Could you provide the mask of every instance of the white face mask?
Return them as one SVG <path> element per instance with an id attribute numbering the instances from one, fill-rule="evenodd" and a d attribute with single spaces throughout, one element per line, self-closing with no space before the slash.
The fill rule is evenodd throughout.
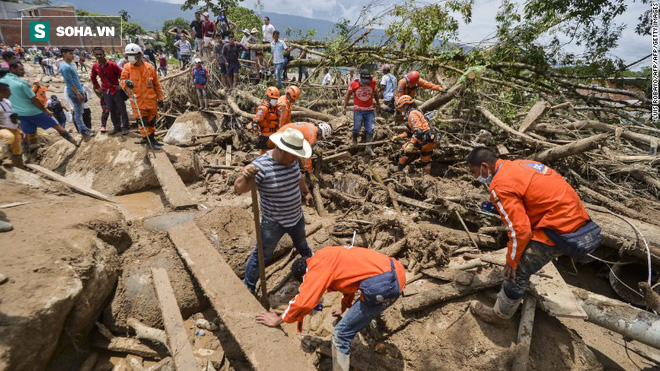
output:
<path id="1" fill-rule="evenodd" d="M 278 101 L 278 99 L 272 98 L 271 97 L 270 102 L 271 106 L 273 106 L 277 105 Z"/>
<path id="2" fill-rule="evenodd" d="M 136 61 L 136 57 L 131 55 L 129 55 L 128 57 L 127 55 L 127 60 L 132 63 Z"/>
<path id="3" fill-rule="evenodd" d="M 494 175 L 490 174 L 486 177 L 483 177 L 481 174 L 481 167 L 480 170 L 480 174 L 478 178 L 477 176 L 477 181 L 484 184 L 488 186 L 490 186 L 491 182 L 492 182 L 493 176 Z"/>

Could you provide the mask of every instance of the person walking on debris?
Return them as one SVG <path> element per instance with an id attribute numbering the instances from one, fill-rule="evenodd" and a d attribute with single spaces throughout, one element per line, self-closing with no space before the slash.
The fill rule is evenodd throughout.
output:
<path id="1" fill-rule="evenodd" d="M 187 39 L 187 37 L 183 32 L 180 37 L 182 38 L 174 44 L 175 48 L 179 51 L 181 60 L 181 66 L 186 69 L 190 61 L 192 52 L 190 43 Z"/>
<path id="2" fill-rule="evenodd" d="M 213 44 L 213 40 L 216 34 L 216 24 L 209 19 L 209 13 L 205 12 L 203 15 L 205 20 L 202 24 L 203 46 L 201 53 L 202 57 L 205 55 L 210 56 L 211 54 Z"/>
<path id="3" fill-rule="evenodd" d="M 135 97 L 131 100 L 131 104 L 142 138 L 142 140 L 135 143 L 147 145 L 151 144 L 154 148 L 158 148 L 163 145 L 155 139 L 156 123 L 158 116 L 158 108 L 162 106 L 163 102 L 163 94 L 157 74 L 153 65 L 143 62 L 141 48 L 135 44 L 128 44 L 125 49 L 125 53 L 128 57 L 129 63 L 125 65 L 120 78 L 122 88 L 126 91 L 129 97 Z M 140 121 L 145 125 L 146 133 L 140 122 Z"/>
<path id="4" fill-rule="evenodd" d="M 307 243 L 305 229 L 305 218 L 302 210 L 301 193 L 308 206 L 313 201 L 312 196 L 305 182 L 300 173 L 297 163 L 298 158 L 310 158 L 312 151 L 311 147 L 299 131 L 292 129 L 279 133 L 274 133 L 271 137 L 272 142 L 276 145 L 275 149 L 260 156 L 244 168 L 234 184 L 234 191 L 239 195 L 251 190 L 250 182 L 254 179 L 259 192 L 261 215 L 261 227 L 263 246 L 264 262 L 268 263 L 281 238 L 285 233 L 290 236 L 294 246 L 303 258 L 312 256 L 312 252 Z M 247 261 L 244 278 L 244 282 L 249 290 L 254 293 L 259 275 L 257 246 Z"/>
<path id="5" fill-rule="evenodd" d="M 358 79 L 351 82 L 344 98 L 342 109 L 342 114 L 346 115 L 346 108 L 352 94 L 354 98 L 353 116 L 354 124 L 352 132 L 352 145 L 357 146 L 358 137 L 363 125 L 366 133 L 366 142 L 373 141 L 375 116 L 378 113 L 379 107 L 378 93 L 375 80 L 368 69 L 363 69 L 360 74 Z M 374 155 L 371 145 L 366 147 L 368 155 Z"/>
<path id="6" fill-rule="evenodd" d="M 288 124 L 291 122 L 291 118 L 292 104 L 298 100 L 300 96 L 301 92 L 299 88 L 294 85 L 292 85 L 288 87 L 287 86 L 285 96 L 280 97 L 277 104 L 279 112 L 280 118 L 280 127 Z"/>
<path id="7" fill-rule="evenodd" d="M 488 186 L 491 200 L 496 206 L 503 222 L 508 228 L 509 240 L 507 244 L 506 265 L 504 269 L 505 278 L 493 307 L 488 307 L 477 301 L 471 302 L 471 311 L 478 317 L 492 324 L 506 325 L 517 309 L 528 285 L 530 276 L 560 255 L 584 255 L 598 247 L 602 239 L 599 227 L 590 219 L 582 202 L 575 191 L 559 173 L 543 164 L 529 160 L 516 160 L 512 161 L 499 159 L 495 152 L 485 147 L 477 147 L 467 156 L 467 164 L 474 177 L 480 182 Z"/>
<path id="8" fill-rule="evenodd" d="M 421 111 L 417 109 L 414 101 L 410 96 L 404 95 L 397 100 L 397 109 L 406 121 L 406 131 L 403 133 L 392 138 L 393 142 L 399 139 L 411 138 L 408 142 L 403 145 L 398 161 L 398 170 L 401 171 L 418 156 L 423 167 L 424 173 L 431 174 L 431 157 L 436 146 L 437 142 L 437 134 L 429 124 Z"/>
<path id="9" fill-rule="evenodd" d="M 272 35 L 273 39 L 271 42 L 271 55 L 269 60 L 267 64 L 269 65 L 273 64 L 275 71 L 277 81 L 277 85 L 278 89 L 282 89 L 282 78 L 283 70 L 285 63 L 285 59 L 284 54 L 288 49 L 287 45 L 284 41 L 279 39 L 280 31 L 275 30 Z"/>
<path id="10" fill-rule="evenodd" d="M 256 132 L 257 130 L 259 131 L 257 143 L 257 149 L 260 149 L 260 154 L 263 154 L 270 149 L 275 148 L 275 145 L 269 138 L 272 134 L 277 132 L 280 127 L 280 114 L 277 106 L 280 93 L 276 87 L 268 87 L 266 91 L 267 101 L 260 104 L 258 108 L 252 123 L 252 130 Z"/>
<path id="11" fill-rule="evenodd" d="M 303 318 L 314 310 L 326 291 L 342 292 L 341 308 L 333 309 L 333 316 L 340 317 L 348 308 L 348 311 L 335 327 L 332 337 L 333 370 L 348 371 L 350 364 L 350 346 L 353 338 L 373 320 L 379 317 L 382 312 L 396 302 L 406 285 L 405 270 L 400 262 L 384 254 L 367 248 L 348 246 L 328 246 L 318 250 L 311 258 L 302 257 L 295 260 L 291 268 L 292 276 L 301 283 L 298 295 L 291 300 L 281 316 L 268 312 L 259 313 L 256 317 L 256 322 L 275 328 L 283 322 L 289 323 L 302 322 Z M 355 294 L 360 289 L 360 298 L 353 303 Z"/>
<path id="12" fill-rule="evenodd" d="M 145 48 L 144 52 L 144 56 L 148 57 L 150 63 L 155 67 L 157 66 L 156 61 L 155 54 L 151 47 L 150 43 L 148 41 L 144 43 Z"/>
<path id="13" fill-rule="evenodd" d="M 223 55 L 223 51 L 224 45 L 222 35 L 218 33 L 216 36 L 216 43 L 214 47 L 214 52 L 220 71 L 220 80 L 223 86 L 228 87 L 229 83 L 227 77 L 227 67 L 225 59 Z"/>
<path id="14" fill-rule="evenodd" d="M 190 28 L 192 33 L 194 37 L 194 53 L 201 53 L 203 46 L 203 32 L 202 28 L 203 22 L 201 19 L 201 15 L 199 12 L 195 12 L 195 19 L 190 24 Z"/>
<path id="15" fill-rule="evenodd" d="M 443 92 L 443 88 L 439 86 L 420 78 L 420 75 L 418 71 L 412 71 L 405 77 L 399 80 L 396 90 L 395 95 L 395 103 L 401 96 L 406 95 L 410 96 L 414 100 L 420 87 L 423 88 L 439 92 Z M 404 121 L 403 117 L 398 112 L 394 119 L 398 124 Z"/>
<path id="16" fill-rule="evenodd" d="M 208 109 L 208 98 L 206 88 L 208 77 L 208 70 L 204 68 L 202 60 L 199 58 L 195 58 L 195 64 L 192 69 L 193 81 L 198 99 L 199 105 L 200 110 L 204 110 Z"/>
<path id="17" fill-rule="evenodd" d="M 9 66 L 9 73 L 0 80 L 0 82 L 8 85 L 12 94 L 8 98 L 12 105 L 13 112 L 18 115 L 21 125 L 21 131 L 27 135 L 27 149 L 37 145 L 37 127 L 46 130 L 52 127 L 57 131 L 59 135 L 77 147 L 78 144 L 65 129 L 52 118 L 52 114 L 37 98 L 27 82 L 21 78 L 26 73 L 22 63 L 18 61 L 12 61 Z"/>
<path id="18" fill-rule="evenodd" d="M 168 66 L 167 58 L 166 54 L 164 52 L 163 52 L 158 53 L 159 70 L 158 68 L 159 76 L 163 76 L 163 77 L 167 75 L 167 64 Z"/>
<path id="19" fill-rule="evenodd" d="M 174 45 L 177 51 L 176 54 L 176 58 L 179 62 L 179 67 L 182 67 L 182 60 L 180 50 L 176 43 L 180 41 L 182 39 L 182 35 L 185 35 L 189 37 L 189 36 L 188 32 L 184 30 L 177 27 L 174 27 L 169 30 L 168 29 L 168 34 L 172 35 L 175 39 L 175 41 Z"/>
<path id="20" fill-rule="evenodd" d="M 300 131 L 303 135 L 305 139 L 310 145 L 314 149 L 319 139 L 319 132 L 321 140 L 328 140 L 332 133 L 332 127 L 326 123 L 322 123 L 317 126 L 312 123 L 304 122 L 288 123 L 281 127 L 278 132 L 282 132 L 290 128 Z M 311 157 L 309 158 L 301 158 L 302 169 L 313 184 L 319 182 L 313 174 L 313 169 Z"/>
<path id="21" fill-rule="evenodd" d="M 4 82 L 0 82 L 0 140 L 4 145 L 1 152 L 0 163 L 4 157 L 4 149 L 8 147 L 8 151 L 11 155 L 11 161 L 13 165 L 19 168 L 24 168 L 22 153 L 21 142 L 23 134 L 19 126 L 20 121 L 19 120 L 18 115 L 13 112 L 11 101 L 8 99 L 11 94 L 10 86 Z"/>
<path id="22" fill-rule="evenodd" d="M 263 43 L 271 43 L 273 40 L 273 36 L 276 29 L 275 29 L 274 25 L 271 24 L 270 21 L 269 17 L 264 17 L 264 24 L 262 25 L 262 29 Z"/>
<path id="23" fill-rule="evenodd" d="M 67 92 L 67 96 L 71 102 L 74 110 L 74 122 L 78 131 L 82 134 L 84 138 L 88 138 L 94 135 L 84 124 L 83 118 L 84 108 L 84 104 L 86 101 L 84 89 L 76 69 L 71 63 L 74 58 L 73 50 L 68 48 L 62 48 L 63 63 L 61 65 L 60 71 L 65 80 Z"/>
<path id="24" fill-rule="evenodd" d="M 69 110 L 62 103 L 58 98 L 57 95 L 51 95 L 51 99 L 47 101 L 47 109 L 53 113 L 53 116 L 59 124 L 64 128 L 66 124 L 66 116 L 65 111 L 68 112 Z"/>
<path id="25" fill-rule="evenodd" d="M 388 107 L 387 110 L 390 113 L 394 113 L 396 108 L 395 107 L 395 100 L 394 98 L 397 87 L 397 82 L 396 78 L 390 71 L 391 68 L 389 64 L 386 64 L 382 66 L 383 77 L 381 78 L 380 85 L 383 91 L 382 95 L 384 103 Z"/>
<path id="26" fill-rule="evenodd" d="M 101 98 L 110 113 L 110 117 L 113 125 L 113 130 L 110 134 L 111 136 L 120 132 L 124 135 L 128 135 L 129 131 L 129 122 L 125 99 L 125 94 L 121 91 L 120 84 L 120 79 L 122 72 L 122 68 L 112 61 L 106 59 L 105 52 L 102 48 L 98 47 L 93 49 L 93 53 L 97 61 L 93 64 L 90 77 L 95 91 L 101 94 Z M 100 85 L 97 78 L 101 80 Z"/>
<path id="27" fill-rule="evenodd" d="M 225 61 L 225 68 L 227 72 L 227 79 L 228 87 L 231 91 L 238 82 L 238 76 L 240 68 L 240 63 L 239 59 L 240 51 L 247 51 L 246 46 L 235 42 L 235 38 L 234 34 L 230 34 L 228 39 L 228 43 L 224 45 L 222 51 L 223 57 Z"/>
<path id="28" fill-rule="evenodd" d="M 225 9 L 221 7 L 220 13 L 216 18 L 215 24 L 218 31 L 222 36 L 223 38 L 227 38 L 236 28 L 237 24 L 228 19 Z"/>

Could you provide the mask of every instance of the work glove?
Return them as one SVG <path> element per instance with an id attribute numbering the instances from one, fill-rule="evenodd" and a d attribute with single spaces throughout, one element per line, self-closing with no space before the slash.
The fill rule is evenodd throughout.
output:
<path id="1" fill-rule="evenodd" d="M 397 135 L 394 136 L 390 138 L 392 139 L 389 140 L 393 141 L 393 142 L 398 140 L 399 139 L 401 138 Z"/>
<path id="2" fill-rule="evenodd" d="M 134 84 L 133 84 L 132 80 L 129 79 L 125 81 L 125 85 L 129 88 L 132 89 L 134 88 Z"/>

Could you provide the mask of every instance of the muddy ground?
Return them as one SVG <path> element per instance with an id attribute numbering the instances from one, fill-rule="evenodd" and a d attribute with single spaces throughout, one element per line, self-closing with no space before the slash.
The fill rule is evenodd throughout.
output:
<path id="1" fill-rule="evenodd" d="M 0 217 L 13 223 L 14 231 L 0 234 L 0 272 L 10 279 L 0 287 L 0 370 L 80 369 L 84 361 L 94 364 L 92 370 L 127 369 L 129 354 L 104 350 L 92 345 L 102 337 L 94 323 L 98 321 L 117 336 L 134 336 L 125 321 L 133 317 L 152 327 L 163 328 L 149 272 L 152 267 L 166 268 L 195 350 L 216 369 L 250 369 L 246 359 L 219 320 L 167 236 L 167 228 L 193 219 L 240 277 L 255 242 L 250 196 L 235 196 L 230 190 L 236 175 L 235 171 L 203 172 L 202 167 L 224 157 L 224 146 L 214 144 L 183 148 L 168 146 L 164 148 L 177 167 L 200 206 L 197 210 L 174 212 L 165 206 L 164 197 L 154 185 L 141 148 L 132 145 L 136 133 L 127 138 L 107 138 L 104 134 L 83 144 L 76 154 L 50 130 L 45 145 L 34 160 L 114 197 L 112 204 L 72 192 L 65 186 L 24 171 L 9 168 L 6 179 L 1 179 L 0 205 L 16 202 L 28 203 L 1 210 Z M 442 266 L 459 258 L 453 252 L 471 247 L 471 241 L 451 214 L 460 210 L 473 233 L 480 227 L 500 225 L 499 218 L 481 214 L 468 207 L 487 199 L 486 192 L 473 183 L 464 169 L 434 163 L 433 176 L 422 175 L 419 170 L 395 174 L 390 167 L 396 151 L 388 145 L 376 148 L 376 162 L 362 155 L 334 164 L 324 164 L 321 176 L 322 188 L 339 191 L 348 198 L 322 192 L 329 215 L 321 218 L 313 207 L 304 207 L 309 243 L 313 250 L 329 245 L 347 245 L 357 230 L 356 244 L 384 250 L 406 237 L 405 245 L 397 257 L 408 269 L 410 278 L 424 269 Z M 398 302 L 355 338 L 352 353 L 352 367 L 358 370 L 503 370 L 511 368 L 517 334 L 518 314 L 507 328 L 493 327 L 473 317 L 468 308 L 471 299 L 493 304 L 496 288 L 442 303 L 406 317 Z M 659 351 L 584 321 L 558 320 L 537 308 L 529 368 L 536 370 L 622 370 L 653 369 L 660 355 Z M 331 369 L 329 342 L 335 320 L 330 314 L 340 301 L 337 294 L 325 294 L 322 311 L 314 312 L 305 322 L 303 334 L 297 336 L 320 370 Z M 281 242 L 267 271 L 271 303 L 275 310 L 281 310 L 298 289 L 287 273 L 294 256 L 287 236 Z M 607 273 L 598 262 L 575 267 L 565 258 L 556 265 L 568 283 L 615 297 L 607 281 Z M 387 192 L 374 184 L 372 173 L 393 180 L 396 190 L 403 195 L 443 205 L 439 213 L 405 206 L 401 214 L 387 206 Z M 243 165 L 255 157 L 249 142 L 234 146 L 232 165 Z M 439 281 L 425 276 L 409 285 L 404 295 L 437 285 Z M 106 166 L 121 157 L 126 174 L 133 168 L 136 176 L 121 175 Z M 503 242 L 501 233 L 483 241 L 482 250 L 498 248 Z M 194 326 L 201 317 L 219 326 L 211 332 Z M 95 129 L 99 125 L 100 107 L 94 98 L 91 105 Z M 139 361 L 145 368 L 158 362 L 154 357 L 139 357 Z M 61 82 L 50 83 L 52 90 L 63 91 Z M 28 79 L 40 76 L 37 70 L 29 69 Z M 109 163 L 98 160 L 102 154 L 113 160 Z M 285 325 L 286 332 L 295 333 L 293 326 Z"/>

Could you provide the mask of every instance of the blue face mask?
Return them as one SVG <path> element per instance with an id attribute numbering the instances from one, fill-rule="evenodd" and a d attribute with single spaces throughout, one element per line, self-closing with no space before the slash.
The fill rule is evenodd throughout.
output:
<path id="1" fill-rule="evenodd" d="M 492 182 L 493 176 L 494 175 L 490 174 L 486 177 L 483 177 L 481 174 L 481 167 L 480 170 L 480 174 L 478 178 L 477 176 L 477 181 L 484 184 L 488 186 L 490 186 L 491 182 Z"/>

